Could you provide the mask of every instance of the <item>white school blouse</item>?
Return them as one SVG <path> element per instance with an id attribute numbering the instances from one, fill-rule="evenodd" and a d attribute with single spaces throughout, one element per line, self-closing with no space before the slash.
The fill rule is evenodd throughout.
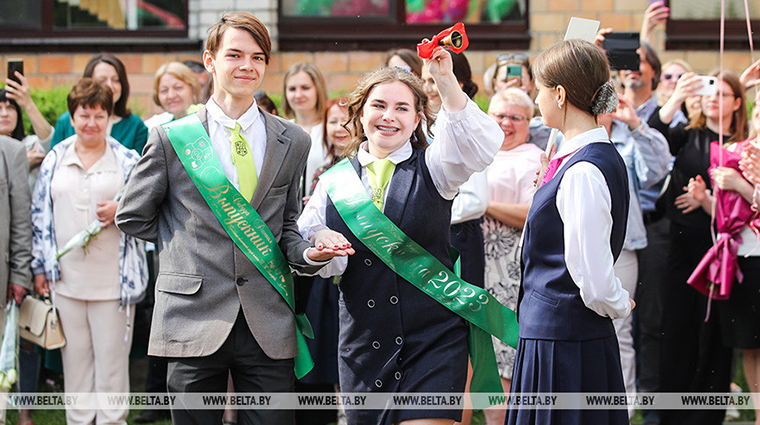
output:
<path id="1" fill-rule="evenodd" d="M 612 229 L 611 202 L 610 190 L 602 173 L 597 167 L 587 162 L 581 162 L 576 164 L 566 172 L 558 188 L 556 199 L 556 205 L 564 226 L 565 262 L 570 275 L 579 290 L 584 304 L 599 315 L 615 319 L 625 317 L 631 312 L 629 294 L 615 275 L 613 267 L 614 262 L 609 240 Z M 574 154 L 583 147 L 591 143 L 598 142 L 610 143 L 605 127 L 599 127 L 564 141 L 554 157 L 566 156 L 559 167 L 558 171 L 565 167 Z"/>

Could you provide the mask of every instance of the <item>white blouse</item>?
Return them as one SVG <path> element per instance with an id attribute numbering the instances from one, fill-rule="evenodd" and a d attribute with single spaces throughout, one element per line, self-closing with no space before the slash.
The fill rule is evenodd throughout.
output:
<path id="1" fill-rule="evenodd" d="M 628 316 L 632 310 L 629 295 L 615 275 L 613 267 L 614 261 L 610 246 L 610 237 L 612 230 L 611 201 L 610 190 L 602 173 L 597 167 L 587 162 L 581 162 L 576 164 L 566 172 L 559 186 L 556 198 L 556 205 L 564 226 L 565 261 L 569 274 L 579 289 L 584 304 L 599 315 L 614 319 Z M 581 134 L 564 142 L 556 153 L 555 157 L 566 156 L 559 167 L 558 171 L 565 167 L 569 160 L 579 149 L 593 142 L 611 143 L 604 128 L 600 127 Z"/>

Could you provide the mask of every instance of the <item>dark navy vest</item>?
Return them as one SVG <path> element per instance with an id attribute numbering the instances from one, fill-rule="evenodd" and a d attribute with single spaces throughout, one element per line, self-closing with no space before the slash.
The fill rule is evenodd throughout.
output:
<path id="1" fill-rule="evenodd" d="M 603 317 L 585 306 L 581 298 L 579 289 L 572 280 L 565 263 L 564 240 L 564 226 L 556 206 L 556 193 L 564 174 L 573 164 L 583 161 L 591 163 L 601 171 L 609 188 L 612 202 L 611 212 L 613 223 L 610 241 L 610 248 L 616 261 L 620 253 L 625 239 L 629 200 L 628 182 L 624 162 L 613 145 L 608 142 L 590 144 L 580 149 L 557 173 L 553 178 L 536 192 L 528 216 L 525 228 L 525 239 L 522 256 L 523 268 L 522 296 L 519 305 L 520 338 L 581 341 L 611 336 L 615 334 L 612 322 L 608 317 Z M 586 229 L 591 233 L 595 229 Z"/>
<path id="2" fill-rule="evenodd" d="M 326 210 L 326 223 L 329 228 L 343 234 L 357 252 L 348 258 L 348 264 L 340 283 L 340 300 L 339 368 L 341 384 L 354 391 L 407 391 L 402 382 L 407 382 L 405 364 L 419 357 L 419 353 L 429 349 L 428 344 L 437 344 L 447 335 L 463 334 L 463 359 L 466 359 L 467 340 L 466 322 L 392 271 L 353 235 L 337 212 L 333 203 L 328 199 Z M 452 202 L 441 197 L 434 185 L 425 161 L 424 151 L 415 148 L 409 159 L 396 165 L 385 202 L 384 214 L 412 239 L 427 250 L 447 267 L 452 268 L 450 254 L 450 219 Z M 435 367 L 416 364 L 417 370 L 429 370 Z M 360 166 L 355 157 L 351 162 L 358 174 Z"/>

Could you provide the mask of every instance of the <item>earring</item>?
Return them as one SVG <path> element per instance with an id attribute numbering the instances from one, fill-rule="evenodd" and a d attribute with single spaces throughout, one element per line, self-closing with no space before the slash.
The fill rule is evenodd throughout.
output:
<path id="1" fill-rule="evenodd" d="M 559 109 L 562 109 L 562 103 L 558 102 L 557 106 L 558 106 Z"/>

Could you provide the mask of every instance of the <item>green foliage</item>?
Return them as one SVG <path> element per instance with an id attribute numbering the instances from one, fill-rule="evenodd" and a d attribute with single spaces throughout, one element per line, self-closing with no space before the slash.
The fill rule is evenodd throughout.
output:
<path id="1" fill-rule="evenodd" d="M 54 127 L 60 115 L 67 111 L 67 97 L 72 87 L 68 85 L 62 85 L 56 86 L 50 89 L 31 89 L 31 95 L 32 99 L 44 117 Z M 140 116 L 144 116 L 147 112 L 147 108 L 138 102 L 130 102 L 129 106 L 133 114 Z M 25 131 L 27 135 L 34 133 L 31 123 L 25 113 L 23 118 Z"/>
<path id="2" fill-rule="evenodd" d="M 59 116 L 63 113 L 67 111 L 67 104 L 66 99 L 71 89 L 70 85 L 61 85 L 48 90 L 39 90 L 31 89 L 31 95 L 32 99 L 46 120 L 54 126 L 57 121 Z M 24 115 L 24 125 L 26 134 L 34 134 L 29 118 Z"/>
<path id="3" fill-rule="evenodd" d="M 473 101 L 479 106 L 482 111 L 487 112 L 490 101 L 490 98 L 483 92 L 475 95 Z"/>
<path id="4" fill-rule="evenodd" d="M 128 103 L 128 107 L 131 113 L 139 117 L 148 117 L 148 108 L 141 103 L 131 99 Z"/>

